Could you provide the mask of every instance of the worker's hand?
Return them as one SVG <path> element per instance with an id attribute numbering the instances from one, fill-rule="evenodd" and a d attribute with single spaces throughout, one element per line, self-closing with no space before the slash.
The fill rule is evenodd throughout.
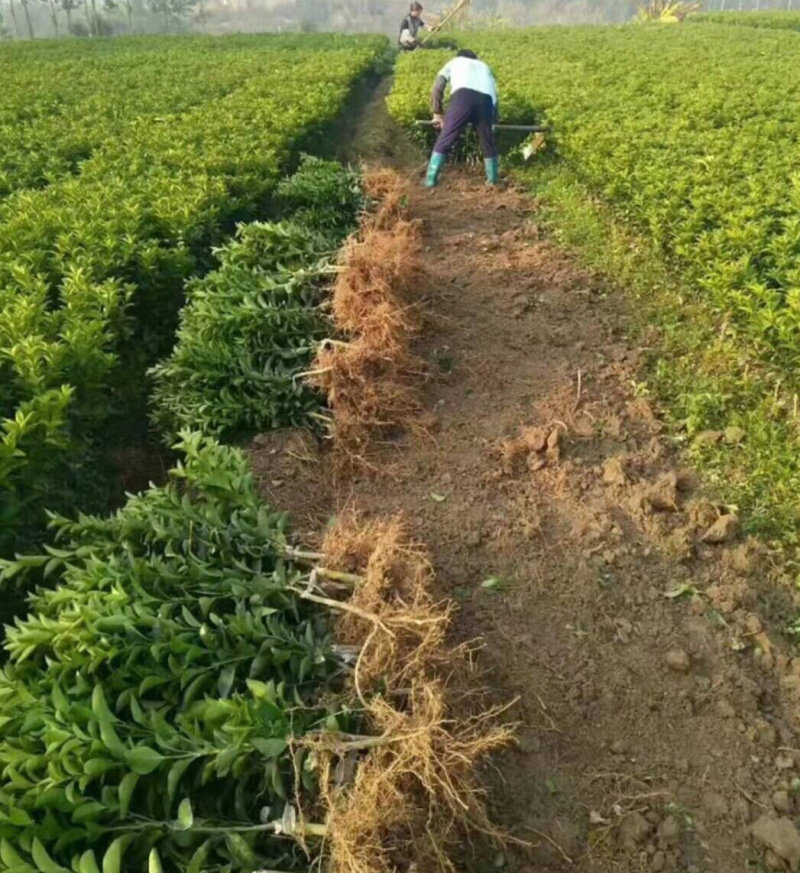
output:
<path id="1" fill-rule="evenodd" d="M 439 129 L 443 128 L 444 124 L 444 114 L 435 113 L 432 120 L 434 127 Z"/>

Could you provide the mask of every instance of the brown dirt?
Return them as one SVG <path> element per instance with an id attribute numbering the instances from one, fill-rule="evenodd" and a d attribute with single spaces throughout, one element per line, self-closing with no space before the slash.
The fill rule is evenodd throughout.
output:
<path id="1" fill-rule="evenodd" d="M 410 190 L 411 218 L 422 220 L 426 271 L 417 292 L 427 314 L 416 352 L 427 361 L 431 375 L 423 391 L 432 431 L 428 438 L 406 436 L 377 448 L 382 474 L 366 474 L 333 483 L 324 450 L 285 453 L 281 436 L 253 449 L 256 466 L 270 502 L 298 513 L 299 536 L 309 541 L 330 516 L 352 507 L 370 518 L 403 513 L 414 537 L 430 548 L 439 591 L 460 605 L 453 622 L 460 641 L 483 637 L 482 661 L 498 702 L 518 696 L 516 715 L 522 722 L 519 748 L 500 757 L 486 776 L 495 821 L 535 847 L 494 850 L 480 844 L 464 849 L 464 869 L 483 871 L 702 871 L 706 873 L 783 868 L 779 857 L 753 845 L 747 827 L 762 815 L 796 817 L 800 741 L 796 737 L 800 668 L 784 641 L 765 631 L 765 617 L 785 610 L 770 580 L 769 556 L 758 544 L 743 541 L 725 509 L 703 493 L 697 476 L 680 466 L 647 399 L 634 394 L 639 353 L 625 342 L 625 302 L 540 234 L 531 202 L 515 190 L 489 191 L 476 179 L 451 170 L 438 191 Z"/>

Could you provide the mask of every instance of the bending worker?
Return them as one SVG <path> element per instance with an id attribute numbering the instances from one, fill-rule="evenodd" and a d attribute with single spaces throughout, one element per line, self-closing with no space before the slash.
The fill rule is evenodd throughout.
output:
<path id="1" fill-rule="evenodd" d="M 441 169 L 450 150 L 456 143 L 468 125 L 472 125 L 478 135 L 485 162 L 487 183 L 494 185 L 499 181 L 499 162 L 493 127 L 499 116 L 499 105 L 496 81 L 490 68 L 471 51 L 463 50 L 440 71 L 435 80 L 432 93 L 433 122 L 441 130 L 430 159 L 425 184 L 427 188 L 436 186 Z M 443 108 L 444 94 L 449 82 L 451 89 L 451 98 L 445 115 Z"/>
<path id="2" fill-rule="evenodd" d="M 422 5 L 418 2 L 411 2 L 409 14 L 403 19 L 400 29 L 399 41 L 400 49 L 408 51 L 418 48 L 418 31 L 426 26 L 421 17 L 423 9 Z"/>

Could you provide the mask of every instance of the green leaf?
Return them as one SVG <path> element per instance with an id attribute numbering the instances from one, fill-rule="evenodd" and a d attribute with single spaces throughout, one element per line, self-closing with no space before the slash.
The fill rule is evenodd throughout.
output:
<path id="1" fill-rule="evenodd" d="M 139 688 L 138 696 L 143 697 L 147 692 L 168 682 L 169 680 L 157 675 L 146 676 L 140 685 Z"/>
<path id="2" fill-rule="evenodd" d="M 137 774 L 141 776 L 148 775 L 158 768 L 165 760 L 163 756 L 157 751 L 147 746 L 139 746 L 125 752 L 125 759 L 129 767 Z"/>
<path id="3" fill-rule="evenodd" d="M 193 854 L 188 866 L 186 869 L 186 873 L 202 873 L 203 869 L 211 844 L 211 840 L 206 840 Z"/>
<path id="4" fill-rule="evenodd" d="M 216 759 L 215 765 L 218 776 L 223 777 L 228 775 L 232 766 L 242 754 L 241 749 L 235 746 L 224 749 L 220 752 Z"/>
<path id="5" fill-rule="evenodd" d="M 132 797 L 140 776 L 134 772 L 125 775 L 121 781 L 118 789 L 120 809 L 119 811 L 120 817 L 124 819 L 128 814 Z"/>
<path id="6" fill-rule="evenodd" d="M 92 710 L 100 722 L 104 721 L 113 722 L 114 717 L 109 708 L 106 701 L 102 685 L 96 684 L 93 689 L 92 696 Z"/>
<path id="7" fill-rule="evenodd" d="M 187 758 L 175 762 L 170 768 L 167 781 L 168 795 L 169 806 L 173 801 L 179 784 L 182 777 L 185 772 L 193 762 L 194 758 Z"/>
<path id="8" fill-rule="evenodd" d="M 59 714 L 66 714 L 70 707 L 69 701 L 61 689 L 58 683 L 53 683 L 51 690 L 51 697 L 54 707 Z"/>
<path id="9" fill-rule="evenodd" d="M 489 577 L 481 583 L 481 587 L 489 590 L 503 587 L 506 583 L 502 578 L 498 577 Z"/>
<path id="10" fill-rule="evenodd" d="M 229 664 L 221 671 L 218 682 L 218 692 L 220 697 L 224 699 L 228 698 L 234 683 L 235 677 L 235 665 Z"/>
<path id="11" fill-rule="evenodd" d="M 188 798 L 184 798 L 181 802 L 178 809 L 178 816 L 177 820 L 179 825 L 178 830 L 189 830 L 193 826 L 194 818 L 191 802 Z"/>
<path id="12" fill-rule="evenodd" d="M 92 821 L 96 821 L 101 813 L 106 810 L 102 803 L 94 801 L 89 801 L 77 807 L 73 812 L 72 817 L 72 821 L 77 824 Z"/>
<path id="13" fill-rule="evenodd" d="M 98 684 L 94 687 L 92 695 L 92 710 L 97 718 L 100 726 L 100 733 L 102 742 L 111 753 L 117 757 L 124 757 L 127 750 L 117 734 L 113 725 L 116 719 L 108 707 L 102 686 Z"/>
<path id="14" fill-rule="evenodd" d="M 93 778 L 101 776 L 114 766 L 115 766 L 114 762 L 104 758 L 93 758 L 86 762 L 84 769 L 85 770 L 85 774 Z"/>
<path id="15" fill-rule="evenodd" d="M 133 838 L 131 835 L 125 835 L 117 838 L 111 843 L 103 858 L 102 873 L 120 873 L 122 862 L 122 858 L 124 850 Z"/>
<path id="16" fill-rule="evenodd" d="M 225 840 L 231 854 L 238 864 L 246 871 L 251 871 L 255 869 L 258 863 L 257 857 L 245 839 L 239 833 L 225 833 Z"/>
<path id="17" fill-rule="evenodd" d="M 282 799 L 286 799 L 286 793 L 280 768 L 278 762 L 274 761 L 272 769 L 272 786 L 277 796 Z"/>
<path id="18" fill-rule="evenodd" d="M 17 852 L 8 839 L 4 837 L 0 839 L 0 859 L 7 868 L 18 868 L 29 867 L 29 869 L 33 869 Z"/>
<path id="19" fill-rule="evenodd" d="M 131 694 L 130 703 L 130 710 L 133 718 L 138 724 L 143 725 L 145 724 L 145 716 L 136 696 Z"/>
<path id="20" fill-rule="evenodd" d="M 162 873 L 162 866 L 160 857 L 157 850 L 154 846 L 150 852 L 148 860 L 148 873 Z M 106 873 L 105 869 L 102 873 Z"/>
<path id="21" fill-rule="evenodd" d="M 23 809 L 16 807 L 11 807 L 8 812 L 8 815 L 10 823 L 17 827 L 28 827 L 34 824 L 34 823 L 29 814 Z"/>
<path id="22" fill-rule="evenodd" d="M 93 850 L 88 850 L 80 857 L 79 866 L 79 873 L 100 873 L 95 854 Z"/>
<path id="23" fill-rule="evenodd" d="M 246 682 L 248 688 L 252 693 L 254 698 L 258 700 L 268 698 L 268 688 L 267 684 L 259 680 L 247 679 Z"/>
<path id="24" fill-rule="evenodd" d="M 68 873 L 70 872 L 55 862 L 50 856 L 38 838 L 34 837 L 32 844 L 32 854 L 33 860 L 36 866 L 41 873 Z"/>
<path id="25" fill-rule="evenodd" d="M 277 758 L 287 749 L 288 745 L 284 739 L 272 738 L 260 738 L 256 737 L 251 739 L 252 746 L 263 756 L 268 759 Z"/>

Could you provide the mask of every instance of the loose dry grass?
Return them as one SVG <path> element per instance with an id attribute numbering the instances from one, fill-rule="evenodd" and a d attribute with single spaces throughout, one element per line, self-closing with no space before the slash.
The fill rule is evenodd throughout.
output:
<path id="1" fill-rule="evenodd" d="M 414 305 L 408 302 L 409 293 L 420 276 L 420 234 L 418 226 L 405 218 L 404 191 L 402 180 L 390 170 L 368 172 L 363 180 L 369 197 L 378 203 L 377 208 L 365 216 L 359 233 L 344 248 L 341 271 L 333 288 L 332 311 L 336 326 L 350 341 L 325 343 L 321 346 L 311 372 L 310 381 L 325 392 L 333 415 L 332 436 L 339 453 L 351 460 L 363 457 L 365 447 L 375 434 L 396 427 L 417 427 L 421 408 L 416 387 L 425 365 L 411 353 L 411 343 L 419 327 Z"/>
<path id="2" fill-rule="evenodd" d="M 415 866 L 427 870 L 454 871 L 449 852 L 470 828 L 503 839 L 489 822 L 475 768 L 486 755 L 513 742 L 513 728 L 500 723 L 501 710 L 491 709 L 455 717 L 451 709 L 454 690 L 467 668 L 464 649 L 451 650 L 446 643 L 451 605 L 434 602 L 431 592 L 432 571 L 424 550 L 409 541 L 401 519 L 363 524 L 348 516 L 327 535 L 323 549 L 327 566 L 364 577 L 344 604 L 336 636 L 360 649 L 351 687 L 364 709 L 370 738 L 348 738 L 327 734 L 308 740 L 320 760 L 323 802 L 327 812 L 327 859 L 332 873 L 386 873 Z M 360 756 L 354 780 L 348 785 L 338 784 L 335 774 L 343 756 L 356 750 Z"/>

